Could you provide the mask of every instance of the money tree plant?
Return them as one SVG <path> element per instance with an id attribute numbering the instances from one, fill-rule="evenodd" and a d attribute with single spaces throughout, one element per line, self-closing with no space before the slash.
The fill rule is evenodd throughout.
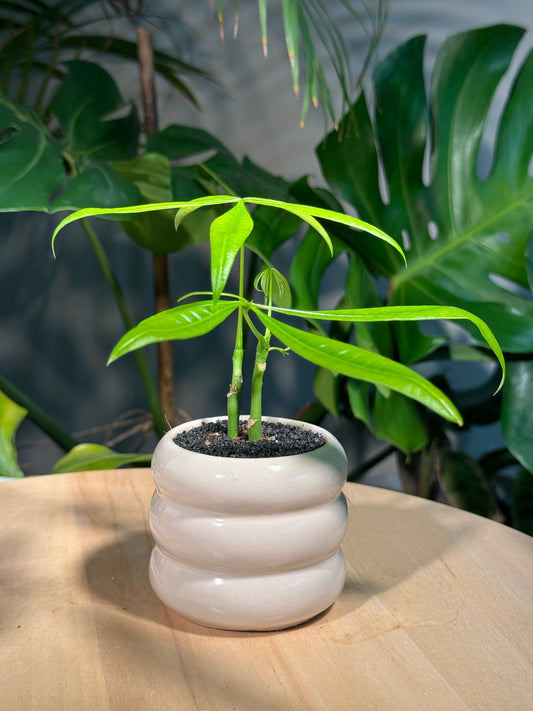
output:
<path id="1" fill-rule="evenodd" d="M 366 349 L 328 337 L 320 327 L 319 321 L 356 322 L 412 321 L 435 319 L 465 320 L 475 325 L 498 359 L 504 376 L 505 368 L 502 352 L 496 339 L 483 320 L 461 308 L 436 305 L 395 306 L 325 310 L 305 310 L 291 308 L 289 286 L 285 277 L 266 258 L 254 281 L 255 288 L 263 295 L 257 302 L 245 294 L 246 248 L 258 249 L 249 239 L 254 230 L 254 207 L 262 206 L 290 213 L 317 232 L 331 250 L 331 239 L 322 222 L 338 223 L 382 240 L 404 257 L 403 250 L 393 238 L 369 223 L 337 211 L 271 199 L 218 195 L 177 202 L 154 203 L 118 208 L 86 208 L 70 214 L 57 226 L 52 239 L 53 250 L 58 233 L 71 222 L 93 216 L 118 218 L 146 212 L 175 210 L 176 230 L 192 211 L 215 205 L 220 212 L 210 224 L 211 290 L 191 292 L 181 299 L 179 305 L 147 318 L 124 334 L 112 351 L 109 363 L 141 347 L 161 341 L 194 338 L 208 333 L 231 317 L 235 316 L 235 344 L 232 357 L 232 374 L 227 398 L 228 436 L 238 437 L 241 408 L 245 329 L 256 339 L 256 354 L 251 377 L 251 399 L 247 426 L 248 440 L 261 440 L 262 388 L 268 357 L 273 351 L 292 352 L 313 363 L 338 374 L 375 384 L 385 395 L 391 391 L 397 391 L 431 409 L 448 420 L 462 424 L 461 414 L 448 397 L 427 379 L 401 363 Z M 238 293 L 227 293 L 225 289 L 233 268 L 237 270 Z M 306 322 L 308 327 L 301 328 L 288 323 L 288 319 Z M 272 343 L 273 336 L 279 344 Z"/>

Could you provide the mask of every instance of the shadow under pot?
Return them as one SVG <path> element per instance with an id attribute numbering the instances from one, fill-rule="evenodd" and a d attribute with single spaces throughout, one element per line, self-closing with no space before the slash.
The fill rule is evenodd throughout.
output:
<path id="1" fill-rule="evenodd" d="M 151 502 L 150 525 L 155 542 L 150 561 L 150 582 L 156 594 L 165 604 L 193 622 L 218 629 L 260 631 L 280 629 L 300 624 L 327 609 L 340 596 L 345 580 L 345 564 L 340 545 L 347 528 L 347 506 L 342 490 L 347 474 L 346 456 L 339 442 L 325 429 L 289 419 L 264 418 L 264 422 L 275 422 L 318 432 L 325 443 L 312 451 L 284 456 L 235 458 L 199 453 L 177 445 L 173 439 L 179 433 L 223 418 L 210 418 L 185 423 L 167 432 L 155 448 L 152 464 L 156 489 Z"/>

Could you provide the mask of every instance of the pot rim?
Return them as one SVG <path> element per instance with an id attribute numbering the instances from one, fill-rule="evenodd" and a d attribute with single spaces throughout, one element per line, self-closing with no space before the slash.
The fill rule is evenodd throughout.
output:
<path id="1" fill-rule="evenodd" d="M 297 427 L 319 433 L 324 439 L 324 443 L 315 449 L 304 452 L 296 452 L 293 454 L 263 457 L 264 456 L 252 456 L 226 457 L 202 452 L 198 452 L 182 447 L 174 441 L 174 437 L 178 432 L 191 430 L 206 423 L 227 420 L 227 415 L 224 415 L 199 418 L 181 423 L 171 429 L 163 435 L 163 438 L 170 438 L 173 444 L 180 449 L 194 455 L 216 459 L 232 459 L 232 461 L 243 461 L 247 462 L 261 460 L 268 460 L 273 462 L 290 460 L 296 457 L 302 457 L 309 454 L 318 452 L 329 444 L 333 443 L 338 444 L 336 439 L 329 430 L 315 424 L 284 417 L 268 416 L 262 416 L 262 422 L 278 423 Z M 250 417 L 247 415 L 241 415 L 240 420 L 245 421 Z"/>
<path id="2" fill-rule="evenodd" d="M 338 496 L 346 480 L 347 470 L 346 454 L 337 439 L 325 429 L 286 418 L 271 418 L 277 421 L 322 431 L 326 440 L 325 444 L 317 449 L 298 454 L 273 457 L 221 457 L 192 451 L 179 446 L 172 439 L 178 428 L 192 428 L 195 424 L 220 418 L 196 419 L 173 428 L 163 436 L 156 448 L 152 460 L 154 480 L 159 494 L 168 498 L 200 509 L 218 510 L 247 511 L 252 512 L 266 507 L 273 511 L 292 510 L 333 500 Z"/>

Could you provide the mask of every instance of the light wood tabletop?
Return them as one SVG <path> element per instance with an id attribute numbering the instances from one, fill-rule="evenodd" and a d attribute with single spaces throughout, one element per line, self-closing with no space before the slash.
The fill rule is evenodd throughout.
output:
<path id="1" fill-rule="evenodd" d="M 147 568 L 151 545 L 147 515 L 153 487 L 150 470 L 133 469 L 36 477 L 0 484 L 0 709 L 7 711 L 191 710 L 298 711 L 430 710 L 529 711 L 533 708 L 533 539 L 499 524 L 441 505 L 390 491 L 353 484 L 345 486 L 350 512 L 349 530 L 343 546 L 347 562 L 347 581 L 342 596 L 327 612 L 301 627 L 273 633 L 241 633 L 216 631 L 194 625 L 165 607 L 150 590 Z"/>

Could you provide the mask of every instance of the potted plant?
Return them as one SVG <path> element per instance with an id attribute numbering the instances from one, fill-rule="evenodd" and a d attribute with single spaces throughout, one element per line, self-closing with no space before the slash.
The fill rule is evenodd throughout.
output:
<path id="1" fill-rule="evenodd" d="M 237 321 L 226 416 L 188 423 L 167 431 L 155 449 L 152 464 L 157 489 L 151 505 L 151 527 L 156 542 L 150 564 L 151 583 L 162 600 L 188 618 L 205 625 L 222 628 L 255 630 L 278 629 L 303 622 L 330 606 L 342 590 L 345 573 L 340 545 L 346 526 L 346 507 L 341 490 L 346 477 L 346 458 L 338 441 L 323 429 L 295 421 L 263 417 L 261 396 L 267 361 L 272 352 L 292 352 L 331 371 L 376 384 L 384 393 L 398 391 L 460 424 L 462 417 L 452 402 L 428 380 L 398 362 L 362 348 L 326 336 L 319 325 L 322 320 L 353 322 L 407 321 L 433 318 L 465 319 L 477 327 L 505 369 L 499 345 L 483 320 L 461 309 L 441 306 L 388 307 L 371 309 L 297 310 L 290 307 L 287 279 L 268 261 L 255 277 L 254 286 L 264 297 L 260 304 L 245 293 L 245 248 L 252 243 L 254 220 L 249 205 L 288 212 L 309 225 L 331 249 L 331 240 L 320 219 L 339 224 L 376 236 L 403 256 L 403 251 L 395 240 L 370 224 L 340 212 L 271 199 L 216 195 L 180 202 L 147 204 L 117 209 L 83 209 L 67 217 L 56 228 L 52 242 L 68 223 L 89 216 L 131 217 L 144 212 L 176 209 L 176 228 L 194 211 L 205 207 L 223 209 L 210 225 L 211 289 L 187 294 L 188 302 L 149 317 L 127 332 L 114 347 L 110 362 L 141 347 L 164 340 L 193 338 L 207 333 L 231 317 Z M 245 331 L 256 340 L 249 415 L 241 417 Z M 235 264 L 237 271 L 238 294 L 224 291 Z M 312 329 L 304 330 L 286 322 L 287 317 L 307 321 Z"/>

